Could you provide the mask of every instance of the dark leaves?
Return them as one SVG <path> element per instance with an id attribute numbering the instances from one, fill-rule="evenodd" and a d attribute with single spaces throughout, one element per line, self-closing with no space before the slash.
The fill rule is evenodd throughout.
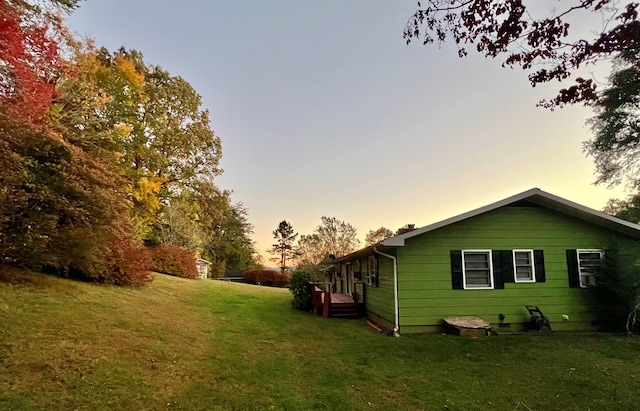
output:
<path id="1" fill-rule="evenodd" d="M 594 158 L 596 164 L 597 182 L 612 185 L 620 183 L 626 179 L 627 184 L 635 189 L 640 189 L 640 180 L 639 176 L 640 168 L 640 49 L 626 51 L 617 58 L 614 72 L 610 78 L 610 84 L 595 101 L 596 116 L 590 121 L 595 137 L 591 140 L 585 143 L 585 151 Z"/>
<path id="2" fill-rule="evenodd" d="M 424 44 L 447 41 L 449 35 L 458 46 L 458 54 L 461 58 L 467 55 L 464 45 L 471 43 L 476 45 L 476 50 L 488 57 L 506 56 L 502 66 L 519 66 L 527 71 L 540 64 L 546 66 L 528 75 L 532 86 L 554 80 L 562 81 L 571 77 L 573 71 L 586 64 L 593 63 L 629 49 L 638 49 L 640 45 L 640 23 L 637 19 L 638 2 L 629 2 L 623 9 L 611 8 L 612 0 L 592 0 L 574 1 L 574 5 L 559 13 L 550 12 L 551 16 L 539 19 L 532 18 L 522 0 L 430 0 L 426 8 L 420 7 L 407 22 L 403 35 L 407 43 L 422 36 Z M 611 21 L 619 22 L 613 27 L 603 26 L 601 31 L 591 40 L 581 39 L 567 42 L 571 26 L 567 19 L 579 11 L 605 12 Z M 576 79 L 577 84 L 562 89 L 554 99 L 541 101 L 540 106 L 551 108 L 577 103 L 592 104 L 598 99 L 595 81 Z"/>

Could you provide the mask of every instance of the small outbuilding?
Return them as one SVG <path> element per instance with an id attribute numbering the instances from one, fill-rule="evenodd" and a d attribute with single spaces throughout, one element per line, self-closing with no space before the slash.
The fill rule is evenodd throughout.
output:
<path id="1" fill-rule="evenodd" d="M 201 258 L 197 258 L 196 261 L 196 265 L 198 272 L 198 278 L 203 279 L 207 279 L 209 275 L 210 265 L 211 267 L 212 263 L 206 260 Z"/>

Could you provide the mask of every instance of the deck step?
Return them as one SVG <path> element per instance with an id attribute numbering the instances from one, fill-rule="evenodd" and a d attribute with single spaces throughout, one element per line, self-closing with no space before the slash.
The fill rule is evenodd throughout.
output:
<path id="1" fill-rule="evenodd" d="M 333 305 L 330 310 L 330 316 L 333 317 L 356 317 L 354 318 L 360 317 L 359 309 L 356 305 L 352 304 L 341 304 L 339 305 Z"/>

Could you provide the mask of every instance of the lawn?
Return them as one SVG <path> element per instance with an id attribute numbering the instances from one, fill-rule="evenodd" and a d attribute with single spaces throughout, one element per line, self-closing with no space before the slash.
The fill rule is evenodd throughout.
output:
<path id="1" fill-rule="evenodd" d="M 505 335 L 476 340 L 444 335 L 403 335 L 397 338 L 380 335 L 361 320 L 330 319 L 291 310 L 288 290 L 204 280 L 186 280 L 157 274 L 152 285 L 142 289 L 119 288 L 82 283 L 16 270 L 5 270 L 0 276 L 0 410 L 109 410 L 113 409 L 148 410 L 462 410 L 485 409 L 508 410 L 568 410 L 637 409 L 640 386 L 640 338 L 599 334 Z"/>

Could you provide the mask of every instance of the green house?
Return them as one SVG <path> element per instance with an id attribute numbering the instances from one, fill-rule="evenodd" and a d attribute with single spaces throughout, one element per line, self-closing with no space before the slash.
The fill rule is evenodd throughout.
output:
<path id="1" fill-rule="evenodd" d="M 367 318 L 387 329 L 405 333 L 423 332 L 440 330 L 445 317 L 470 316 L 480 317 L 499 329 L 523 330 L 531 316 L 524 305 L 537 305 L 548 318 L 554 330 L 591 330 L 596 325 L 594 311 L 588 300 L 589 289 L 596 281 L 595 273 L 605 260 L 605 255 L 615 255 L 617 259 L 635 261 L 640 250 L 640 226 L 608 215 L 537 189 L 527 191 L 461 215 L 389 238 L 379 243 L 334 260 L 332 280 L 335 293 L 351 293 L 357 291 L 365 306 Z"/>

